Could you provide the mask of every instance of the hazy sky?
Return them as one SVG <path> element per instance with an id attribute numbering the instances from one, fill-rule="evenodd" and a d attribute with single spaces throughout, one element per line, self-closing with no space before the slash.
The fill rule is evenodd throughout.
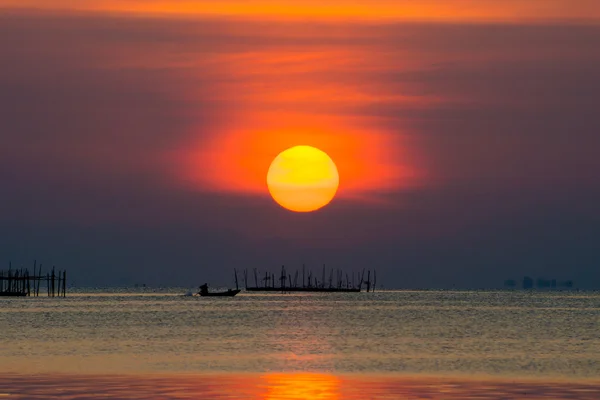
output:
<path id="1" fill-rule="evenodd" d="M 467 1 L 375 1 L 366 9 L 363 1 L 288 1 L 142 1 L 0 0 L 0 262 L 29 266 L 34 260 L 67 269 L 76 285 L 120 285 L 138 283 L 193 286 L 203 282 L 231 284 L 233 267 L 268 269 L 329 266 L 355 270 L 374 267 L 387 287 L 500 287 L 504 279 L 531 276 L 574 280 L 578 287 L 600 287 L 600 4 L 595 0 Z M 273 203 L 266 188 L 266 173 L 272 159 L 283 149 L 301 144 L 317 146 L 334 158 L 340 173 L 340 190 L 332 204 L 313 214 L 294 214 Z"/>

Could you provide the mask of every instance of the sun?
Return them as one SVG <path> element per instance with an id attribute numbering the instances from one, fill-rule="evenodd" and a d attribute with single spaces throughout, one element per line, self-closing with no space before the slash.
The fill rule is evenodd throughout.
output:
<path id="1" fill-rule="evenodd" d="M 332 159 L 323 151 L 311 146 L 295 146 L 280 153 L 272 162 L 267 174 L 267 183 L 270 194 L 277 203 L 286 209 L 297 212 L 308 212 L 318 210 L 331 202 L 337 191 L 339 184 L 339 176 L 337 168 Z"/>

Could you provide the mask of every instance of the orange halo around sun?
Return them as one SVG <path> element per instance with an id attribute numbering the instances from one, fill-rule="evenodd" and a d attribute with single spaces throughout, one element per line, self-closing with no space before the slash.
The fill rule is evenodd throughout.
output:
<path id="1" fill-rule="evenodd" d="M 241 118 L 209 136 L 197 134 L 195 128 L 193 134 L 198 138 L 179 149 L 169 154 L 169 161 L 176 168 L 172 172 L 180 185 L 195 190 L 255 197 L 272 196 L 266 186 L 266 175 L 270 165 L 281 151 L 300 144 L 308 144 L 323 151 L 335 162 L 335 166 L 342 181 L 334 195 L 336 199 L 347 201 L 380 201 L 377 193 L 385 193 L 422 184 L 423 177 L 416 169 L 417 157 L 401 134 L 389 132 L 373 126 L 360 119 L 352 119 L 350 125 L 345 118 L 288 113 L 283 113 L 275 117 L 261 114 L 257 116 Z"/>
<path id="2" fill-rule="evenodd" d="M 308 146 L 295 146 L 278 154 L 271 164 L 267 174 L 267 183 L 270 194 L 277 203 L 286 209 L 297 212 L 310 212 L 321 208 L 330 203 L 337 191 L 339 184 L 339 176 L 337 168 L 332 159 L 324 152 L 314 147 Z"/>

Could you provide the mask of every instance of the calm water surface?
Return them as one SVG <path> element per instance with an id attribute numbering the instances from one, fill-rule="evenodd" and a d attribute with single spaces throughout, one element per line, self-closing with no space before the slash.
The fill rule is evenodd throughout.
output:
<path id="1" fill-rule="evenodd" d="M 233 298 L 181 297 L 184 289 L 152 293 L 115 292 L 111 293 L 72 293 L 66 298 L 0 299 L 0 370 L 6 372 L 89 372 L 93 373 L 264 372 L 309 372 L 474 375 L 534 377 L 591 378 L 600 376 L 600 294 L 567 292 L 463 292 L 407 291 L 349 294 L 241 294 Z"/>
<path id="2" fill-rule="evenodd" d="M 350 294 L 241 294 L 233 298 L 182 297 L 183 289 L 171 289 L 153 292 L 115 291 L 110 293 L 89 290 L 71 294 L 66 298 L 0 298 L 0 397 L 19 399 L 50 398 L 76 399 L 106 397 L 123 398 L 322 399 L 518 399 L 599 399 L 600 395 L 600 293 L 565 292 L 472 292 L 404 291 Z"/>

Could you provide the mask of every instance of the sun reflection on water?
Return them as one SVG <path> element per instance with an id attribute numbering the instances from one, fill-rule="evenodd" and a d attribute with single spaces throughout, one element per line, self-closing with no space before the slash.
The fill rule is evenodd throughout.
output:
<path id="1" fill-rule="evenodd" d="M 328 374 L 310 373 L 296 373 L 292 374 L 278 373 L 264 375 L 260 378 L 264 379 L 265 391 L 264 396 L 259 398 L 266 400 L 295 399 L 334 400 L 341 399 L 340 388 L 340 379 L 333 375 Z"/>
<path id="2" fill-rule="evenodd" d="M 368 376 L 354 377 L 324 373 L 303 373 L 270 373 L 262 375 L 246 374 L 176 375 L 89 375 L 43 374 L 35 376 L 12 374 L 0 374 L 0 395 L 21 399 L 42 398 L 59 398 L 67 400 L 106 398 L 131 399 L 180 399 L 281 400 L 309 399 L 313 400 L 362 400 L 366 398 L 376 400 L 403 399 L 421 399 L 444 400 L 524 398 L 531 399 L 559 399 L 597 400 L 600 396 L 600 385 L 596 382 L 581 383 L 554 381 L 481 380 L 473 378 L 386 376 Z"/>

